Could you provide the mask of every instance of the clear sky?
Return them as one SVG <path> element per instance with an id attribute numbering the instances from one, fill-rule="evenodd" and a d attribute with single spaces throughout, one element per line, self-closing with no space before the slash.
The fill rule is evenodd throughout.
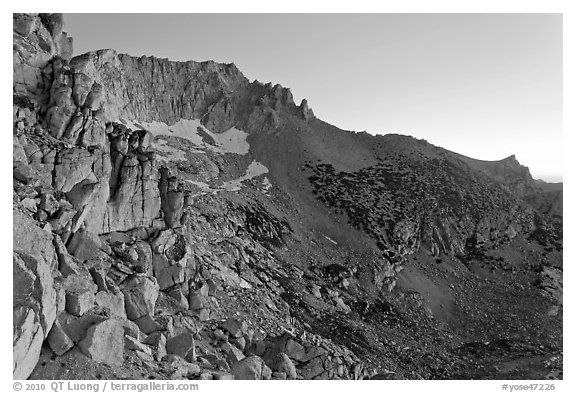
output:
<path id="1" fill-rule="evenodd" d="M 150 55 L 178 60 L 234 62 L 249 79 L 275 83 L 291 88 L 296 101 L 306 97 L 316 116 L 343 129 L 376 133 L 400 133 L 414 136 L 473 158 L 497 161 L 514 153 L 520 162 L 529 167 L 534 177 L 552 181 L 562 181 L 562 16 L 558 14 L 65 14 L 66 29 L 74 39 L 75 54 L 108 47 L 133 55 Z"/>

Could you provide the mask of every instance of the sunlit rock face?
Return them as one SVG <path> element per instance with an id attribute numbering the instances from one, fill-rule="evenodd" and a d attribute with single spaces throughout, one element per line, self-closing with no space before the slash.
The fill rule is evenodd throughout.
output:
<path id="1" fill-rule="evenodd" d="M 87 97 L 94 85 L 98 86 L 97 94 L 102 94 L 101 105 L 106 120 L 115 120 L 123 118 L 148 122 L 157 121 L 171 125 L 182 119 L 197 119 L 203 116 L 203 124 L 216 132 L 226 131 L 236 123 L 235 114 L 232 102 L 232 95 L 246 87 L 249 83 L 234 64 L 220 64 L 213 62 L 177 62 L 151 57 L 135 57 L 118 54 L 112 50 L 102 50 L 75 57 L 69 65 L 74 71 L 75 88 L 79 97 Z M 89 103 L 94 106 L 94 99 Z"/>

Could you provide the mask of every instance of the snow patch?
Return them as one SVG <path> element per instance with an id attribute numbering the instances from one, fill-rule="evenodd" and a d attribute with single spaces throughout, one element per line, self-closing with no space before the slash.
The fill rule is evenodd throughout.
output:
<path id="1" fill-rule="evenodd" d="M 219 134 L 212 133 L 204 128 L 204 129 L 220 146 L 225 152 L 238 154 L 243 155 L 247 154 L 249 152 L 250 146 L 247 140 L 248 134 L 243 131 L 236 129 L 234 127 L 224 132 Z"/>
<path id="2" fill-rule="evenodd" d="M 248 133 L 233 127 L 221 133 L 214 133 L 202 125 L 199 120 L 188 120 L 182 119 L 170 126 L 165 123 L 156 121 L 148 122 L 142 122 L 120 119 L 126 126 L 135 130 L 140 129 L 146 130 L 153 134 L 155 138 L 152 147 L 158 151 L 158 159 L 165 162 L 186 160 L 186 152 L 170 145 L 168 141 L 160 137 L 171 136 L 186 139 L 192 143 L 197 150 L 193 152 L 204 152 L 208 150 L 218 153 L 231 153 L 241 155 L 249 154 L 250 146 L 247 141 Z M 233 192 L 241 190 L 243 182 L 259 176 L 269 172 L 268 168 L 260 162 L 253 160 L 248 166 L 244 175 L 238 178 L 225 182 L 221 185 L 214 187 L 204 182 L 185 180 L 200 189 L 200 194 L 213 193 L 224 190 Z M 272 186 L 266 177 L 263 186 L 266 191 Z M 208 143 L 204 140 L 207 134 L 216 144 Z"/>
<path id="3" fill-rule="evenodd" d="M 249 152 L 250 146 L 247 140 L 248 133 L 233 127 L 221 133 L 214 133 L 202 125 L 199 120 L 188 120 L 182 119 L 170 126 L 165 123 L 155 121 L 149 122 L 138 122 L 122 119 L 121 121 L 131 128 L 136 129 L 144 129 L 150 132 L 155 136 L 165 135 L 178 137 L 187 139 L 197 147 L 211 150 L 218 153 L 231 153 L 244 155 Z M 198 128 L 210 136 L 216 142 L 216 146 L 205 142 L 199 133 Z"/>

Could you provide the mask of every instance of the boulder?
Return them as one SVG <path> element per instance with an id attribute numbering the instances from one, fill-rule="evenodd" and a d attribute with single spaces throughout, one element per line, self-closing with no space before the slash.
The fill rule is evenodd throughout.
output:
<path id="1" fill-rule="evenodd" d="M 306 350 L 304 346 L 299 343 L 299 342 L 292 338 L 288 337 L 281 351 L 285 353 L 290 359 L 297 361 L 303 361 L 306 355 Z"/>
<path id="2" fill-rule="evenodd" d="M 108 309 L 111 316 L 116 316 L 120 318 L 126 318 L 125 303 L 124 295 L 122 292 L 114 293 L 107 291 L 99 291 L 95 297 L 95 301 L 96 305 Z"/>
<path id="3" fill-rule="evenodd" d="M 213 371 L 212 374 L 212 379 L 215 380 L 234 380 L 234 375 L 224 371 Z"/>
<path id="4" fill-rule="evenodd" d="M 88 330 L 86 336 L 79 344 L 81 351 L 86 355 L 95 361 L 109 365 L 114 367 L 121 366 L 123 362 L 124 348 L 124 328 L 120 321 L 116 319 L 109 319 L 92 326 Z"/>
<path id="5" fill-rule="evenodd" d="M 66 310 L 70 315 L 80 316 L 92 309 L 95 305 L 95 294 L 97 290 L 97 286 L 92 280 L 90 275 L 86 273 L 82 275 L 76 274 L 68 276 L 64 281 L 64 286 L 66 294 Z"/>
<path id="6" fill-rule="evenodd" d="M 75 257 L 82 261 L 93 259 L 97 259 L 101 254 L 102 250 L 105 248 L 98 236 L 93 233 L 83 229 L 81 229 L 73 234 L 67 245 L 68 252 Z"/>
<path id="7" fill-rule="evenodd" d="M 166 330 L 164 326 L 155 321 L 154 317 L 150 315 L 145 315 L 133 321 L 139 328 L 143 333 L 148 334 L 152 333 Z"/>
<path id="8" fill-rule="evenodd" d="M 246 334 L 248 329 L 247 323 L 243 320 L 233 317 L 226 320 L 222 326 L 223 329 L 228 332 L 233 337 L 238 338 Z"/>
<path id="9" fill-rule="evenodd" d="M 246 350 L 245 353 L 248 355 L 252 355 L 263 356 L 265 353 L 267 348 L 266 343 L 265 341 L 253 341 Z"/>
<path id="10" fill-rule="evenodd" d="M 252 355 L 252 356 L 247 357 L 232 365 L 232 372 L 236 380 L 254 380 L 271 379 L 271 371 L 270 369 L 259 356 Z"/>
<path id="11" fill-rule="evenodd" d="M 213 380 L 214 378 L 212 372 L 208 371 L 203 371 L 199 374 L 201 375 L 197 378 L 200 380 Z"/>
<path id="12" fill-rule="evenodd" d="M 153 355 L 150 353 L 139 350 L 134 350 L 134 354 L 144 363 L 144 367 L 147 369 L 157 369 L 157 365 L 155 363 Z"/>
<path id="13" fill-rule="evenodd" d="M 47 254 L 42 252 L 50 248 L 44 243 L 39 243 L 35 256 L 20 252 L 13 252 L 13 376 L 17 379 L 26 379 L 35 367 L 38 360 L 43 340 L 47 337 L 58 312 L 62 305 L 52 277 L 52 270 L 43 257 L 49 258 Z M 20 232 L 23 228 L 14 228 L 14 233 Z M 21 251 L 25 246 L 20 245 Z"/>
<path id="14" fill-rule="evenodd" d="M 203 308 L 198 310 L 193 310 L 194 314 L 198 317 L 199 320 L 203 322 L 208 321 L 211 317 L 211 313 L 209 309 L 207 308 Z"/>
<path id="15" fill-rule="evenodd" d="M 316 298 L 321 299 L 322 297 L 322 295 L 320 291 L 320 287 L 318 285 L 314 284 L 312 284 L 310 290 L 311 288 L 311 292 Z"/>
<path id="16" fill-rule="evenodd" d="M 227 358 L 226 358 L 229 364 L 232 365 L 237 362 L 245 358 L 245 356 L 240 349 L 239 349 L 235 346 L 227 342 L 224 342 L 221 347 L 227 354 Z"/>
<path id="17" fill-rule="evenodd" d="M 215 339 L 225 342 L 228 342 L 228 337 L 226 333 L 219 329 L 215 329 L 212 334 Z"/>
<path id="18" fill-rule="evenodd" d="M 174 316 L 170 315 L 156 315 L 155 317 L 154 315 L 154 320 L 162 326 L 163 328 L 162 330 L 166 332 L 167 337 L 173 336 L 174 334 Z"/>
<path id="19" fill-rule="evenodd" d="M 95 297 L 93 292 L 89 290 L 83 291 L 71 291 L 66 293 L 66 311 L 73 315 L 78 316 L 82 316 L 86 312 L 93 308 L 94 306 Z"/>
<path id="20" fill-rule="evenodd" d="M 169 354 L 162 359 L 163 367 L 165 371 L 170 377 L 170 379 L 187 379 L 192 378 L 200 374 L 200 367 L 196 364 L 188 362 L 181 357 L 173 354 Z"/>
<path id="21" fill-rule="evenodd" d="M 166 257 L 167 256 L 155 254 L 153 258 L 154 274 L 162 290 L 166 289 L 175 285 L 185 282 L 186 278 L 186 268 L 187 256 L 178 261 L 171 260 Z"/>
<path id="22" fill-rule="evenodd" d="M 337 297 L 333 299 L 337 307 L 345 313 L 349 313 L 351 312 L 351 308 L 347 305 L 344 302 L 342 298 L 338 297 Z"/>
<path id="23" fill-rule="evenodd" d="M 125 348 L 130 350 L 139 351 L 140 351 L 148 355 L 152 356 L 152 349 L 148 346 L 142 343 L 138 340 L 137 339 L 127 335 L 124 338 L 124 340 Z"/>
<path id="24" fill-rule="evenodd" d="M 37 172 L 24 162 L 20 162 L 13 166 L 13 177 L 20 182 L 26 184 L 30 183 L 37 178 L 38 174 Z"/>
<path id="25" fill-rule="evenodd" d="M 49 216 L 50 216 L 56 212 L 59 208 L 59 203 L 57 199 L 51 194 L 45 193 L 47 194 L 41 194 L 40 199 L 40 203 L 38 207 L 43 210 L 47 212 Z"/>
<path id="26" fill-rule="evenodd" d="M 57 296 L 51 270 L 44 262 L 30 255 L 17 252 L 13 254 L 13 304 L 15 307 L 21 305 L 33 309 L 38 318 L 44 333 L 47 334 L 51 327 L 56 317 L 57 307 Z"/>
<path id="27" fill-rule="evenodd" d="M 279 353 L 273 361 L 273 365 L 272 365 L 271 369 L 275 371 L 285 373 L 288 379 L 297 379 L 297 373 L 296 368 L 294 364 L 288 356 L 284 353 Z"/>
<path id="28" fill-rule="evenodd" d="M 20 205 L 30 212 L 32 213 L 36 213 L 37 211 L 37 207 L 38 203 L 36 199 L 30 198 L 25 198 L 20 201 Z"/>
<path id="29" fill-rule="evenodd" d="M 52 235 L 37 226 L 34 220 L 20 212 L 14 210 L 13 215 L 13 251 L 29 255 L 35 257 L 46 265 L 50 269 L 56 269 L 58 265 L 56 254 L 52 241 Z"/>
<path id="30" fill-rule="evenodd" d="M 61 207 L 56 213 L 49 221 L 49 222 L 52 227 L 53 231 L 60 231 L 66 228 L 75 216 L 77 211 L 71 208 L 63 208 Z"/>
<path id="31" fill-rule="evenodd" d="M 112 279 L 107 276 L 107 274 L 111 266 L 101 263 L 97 263 L 90 267 L 89 268 L 89 273 L 97 286 L 99 291 L 110 291 L 115 294 L 121 292 Z"/>
<path id="32" fill-rule="evenodd" d="M 48 344 L 52 350 L 56 355 L 61 356 L 74 346 L 74 342 L 66 333 L 60 324 L 58 318 L 54 323 L 51 329 L 47 338 Z"/>
<path id="33" fill-rule="evenodd" d="M 117 319 L 121 326 L 123 327 L 125 336 L 129 336 L 139 340 L 141 340 L 143 335 L 138 326 L 133 322 L 129 320 L 121 318 L 114 318 Z"/>
<path id="34" fill-rule="evenodd" d="M 28 164 L 28 160 L 24 149 L 22 144 L 27 144 L 27 140 L 24 136 L 18 137 L 15 135 L 13 135 L 13 167 L 20 163 Z"/>
<path id="35" fill-rule="evenodd" d="M 148 345 L 152 348 L 154 354 L 154 358 L 159 361 L 165 356 L 167 355 L 166 344 L 166 337 L 163 333 L 159 332 L 154 332 L 149 334 L 147 338 L 143 342 Z"/>
<path id="36" fill-rule="evenodd" d="M 168 290 L 168 295 L 174 299 L 181 307 L 187 310 L 189 309 L 189 305 L 187 296 L 184 295 L 181 288 L 177 286 L 174 287 Z"/>
<path id="37" fill-rule="evenodd" d="M 25 306 L 16 306 L 13 311 L 13 378 L 19 380 L 27 379 L 35 367 L 38 361 L 44 337 L 44 332 L 39 323 L 39 317 L 33 309 Z"/>
<path id="38" fill-rule="evenodd" d="M 195 342 L 194 338 L 192 334 L 188 332 L 185 332 L 178 335 L 167 340 L 166 345 L 166 349 L 168 354 L 172 354 L 177 355 L 183 358 L 190 358 L 195 360 Z"/>
<path id="39" fill-rule="evenodd" d="M 58 263 L 58 269 L 63 276 L 67 277 L 71 275 L 80 275 L 85 274 L 86 271 L 85 266 L 79 264 L 76 259 L 69 254 L 60 236 L 54 236 L 53 240 L 53 244 L 56 252 Z"/>
<path id="40" fill-rule="evenodd" d="M 196 292 L 190 291 L 188 301 L 190 311 L 191 310 L 199 310 L 203 308 L 204 308 L 206 297 Z"/>
<path id="41" fill-rule="evenodd" d="M 236 338 L 234 337 L 230 339 L 230 342 L 236 346 L 240 351 L 244 351 L 246 347 L 247 342 L 245 338 L 243 337 Z"/>
<path id="42" fill-rule="evenodd" d="M 69 314 L 66 312 L 61 313 L 58 317 L 58 324 L 67 336 L 75 343 L 77 343 L 83 339 L 84 339 L 89 328 L 94 325 L 102 322 L 108 319 L 108 316 L 104 313 L 97 309 L 93 309 L 79 317 Z"/>
<path id="43" fill-rule="evenodd" d="M 304 379 L 308 380 L 313 379 L 328 379 L 321 376 L 325 372 L 324 363 L 325 356 L 319 356 L 313 358 L 308 362 L 303 365 L 300 369 L 300 371 Z"/>
<path id="44" fill-rule="evenodd" d="M 124 294 L 125 300 L 125 306 L 128 319 L 134 320 L 147 315 L 154 315 L 155 304 L 159 294 L 159 286 L 155 278 L 147 276 L 143 274 L 135 274 L 130 278 L 128 279 L 122 284 L 121 289 Z"/>

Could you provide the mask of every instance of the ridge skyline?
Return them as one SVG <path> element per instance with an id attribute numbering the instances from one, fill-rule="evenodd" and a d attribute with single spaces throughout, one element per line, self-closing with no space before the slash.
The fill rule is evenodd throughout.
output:
<path id="1" fill-rule="evenodd" d="M 349 81 L 338 80 L 330 82 L 329 77 L 337 74 L 338 70 L 325 70 L 329 75 L 324 78 L 315 78 L 322 67 L 334 68 L 335 64 L 328 59 L 323 63 L 306 64 L 305 72 L 296 69 L 290 74 L 286 72 L 294 62 L 287 55 L 281 68 L 260 55 L 261 65 L 257 60 L 247 61 L 254 52 L 240 53 L 246 46 L 238 43 L 246 33 L 240 33 L 231 39 L 241 48 L 227 51 L 232 46 L 231 42 L 221 46 L 224 32 L 210 34 L 209 42 L 191 41 L 184 51 L 179 37 L 172 37 L 176 42 L 168 46 L 177 48 L 161 48 L 156 44 L 171 33 L 170 27 L 165 31 L 161 15 L 108 15 L 110 29 L 96 39 L 88 37 L 93 25 L 101 26 L 103 15 L 67 14 L 65 28 L 74 38 L 74 54 L 79 55 L 85 52 L 109 47 L 119 53 L 126 53 L 133 57 L 149 56 L 177 61 L 213 61 L 219 63 L 233 63 L 249 81 L 269 82 L 291 88 L 296 103 L 306 98 L 318 117 L 342 129 L 357 132 L 365 131 L 373 135 L 397 133 L 427 140 L 433 144 L 472 158 L 485 161 L 499 161 L 514 154 L 522 164 L 528 166 L 534 178 L 552 182 L 563 182 L 562 162 L 560 153 L 562 136 L 561 101 L 561 61 L 560 66 L 560 95 L 554 82 L 540 96 L 549 101 L 541 111 L 534 109 L 521 111 L 522 117 L 512 123 L 505 107 L 498 109 L 496 114 L 502 121 L 489 115 L 497 105 L 483 106 L 490 97 L 481 87 L 478 96 L 454 94 L 452 80 L 445 75 L 439 75 L 439 79 L 447 83 L 445 92 L 431 89 L 432 85 L 425 85 L 434 82 L 434 78 L 420 76 L 417 82 L 422 82 L 422 88 L 414 90 L 415 95 L 411 97 L 409 92 L 415 89 L 416 81 L 401 88 L 406 79 L 402 74 L 397 78 L 402 81 L 394 85 L 383 84 L 390 76 L 373 81 L 369 89 L 377 91 L 381 86 L 390 91 L 374 101 L 370 96 L 357 97 L 366 91 L 365 80 L 357 81 L 358 90 L 352 89 Z M 157 18 L 157 28 L 151 30 L 147 35 L 160 35 L 153 41 L 149 36 L 133 35 L 142 38 L 138 44 L 124 36 L 113 41 L 115 45 L 106 45 L 107 39 L 126 27 L 135 25 L 138 32 L 145 34 L 132 22 L 147 18 Z M 214 20 L 229 21 L 231 15 L 179 15 L 169 14 L 168 19 L 177 17 L 175 25 L 181 20 L 195 21 L 198 28 L 202 18 L 204 24 Z M 394 17 L 406 21 L 422 20 L 429 27 L 446 20 L 454 22 L 455 18 L 444 15 L 427 18 L 437 19 L 426 22 L 426 17 L 415 15 L 382 15 L 378 16 L 387 20 Z M 536 17 L 527 22 L 518 16 L 511 15 L 522 20 L 516 21 L 519 26 L 539 24 L 546 25 L 555 32 L 559 19 L 552 15 L 542 23 Z M 266 21 L 266 26 L 273 20 L 282 22 L 280 28 L 295 15 L 262 15 L 259 20 Z M 507 101 L 512 113 L 535 97 L 527 97 L 525 101 L 516 103 L 505 98 L 501 93 L 502 99 L 497 99 L 498 103 Z M 315 19 L 309 15 L 302 15 L 305 32 L 310 26 L 310 20 L 329 20 L 330 15 L 318 15 Z M 459 15 L 478 27 L 485 23 L 480 15 Z M 218 28 L 228 32 L 240 22 L 256 15 L 239 15 L 240 20 L 231 26 L 221 23 Z M 341 44 L 348 48 L 364 36 L 360 33 L 347 38 L 347 43 Z M 480 85 L 485 73 L 502 78 L 496 67 L 483 74 L 479 74 L 476 84 Z M 353 27 L 363 18 L 374 21 L 377 16 L 359 15 L 351 18 Z M 459 110 L 460 106 L 471 106 L 475 101 L 481 105 L 466 114 Z M 557 75 L 541 75 L 540 85 L 546 81 L 556 82 Z M 534 79 L 535 73 L 529 67 L 524 70 L 516 70 Z M 470 78 L 462 76 L 458 78 L 468 91 Z M 542 132 L 547 117 L 557 122 Z M 308 51 L 303 54 L 303 60 L 313 59 Z M 342 84 L 340 94 L 334 93 L 337 84 Z M 387 30 L 394 31 L 399 29 L 397 22 Z M 399 91 L 403 93 L 395 99 L 388 97 Z M 443 28 L 454 32 L 455 27 L 449 24 Z M 367 64 L 370 73 L 378 64 Z M 519 84 L 518 78 L 512 77 L 511 84 Z M 410 39 L 418 44 L 420 39 L 417 35 Z M 285 37 L 282 33 L 278 41 L 285 44 Z M 122 18 L 124 24 L 119 27 L 117 18 Z M 454 104 L 448 115 L 444 110 Z M 429 99 L 433 94 L 439 95 L 436 100 Z M 438 31 L 432 29 L 431 35 L 439 35 Z M 496 19 L 507 19 L 501 15 L 495 15 Z M 335 28 L 331 28 L 330 32 L 343 32 Z M 512 91 L 508 85 L 500 90 Z M 548 34 L 548 43 L 555 36 Z M 357 79 L 353 72 L 348 79 Z M 378 78 L 377 74 L 372 73 L 370 78 Z M 441 42 L 436 42 L 436 47 L 442 47 Z M 487 122 L 491 123 L 491 127 L 484 127 Z M 478 45 L 487 46 L 483 40 Z M 318 40 L 318 34 L 310 38 Z M 299 80 L 297 74 L 305 74 Z M 444 101 L 437 105 L 432 101 Z M 435 68 L 428 71 L 432 76 Z M 272 55 L 278 48 L 272 48 Z M 559 98 L 560 105 L 554 105 Z M 494 54 L 493 61 L 499 57 Z M 332 48 L 326 52 L 332 54 Z M 394 57 L 392 51 L 388 57 Z M 324 35 L 335 38 L 328 33 Z M 551 113 L 543 113 L 550 109 Z M 432 109 L 439 105 L 438 110 Z M 299 57 L 297 52 L 293 57 Z"/>

